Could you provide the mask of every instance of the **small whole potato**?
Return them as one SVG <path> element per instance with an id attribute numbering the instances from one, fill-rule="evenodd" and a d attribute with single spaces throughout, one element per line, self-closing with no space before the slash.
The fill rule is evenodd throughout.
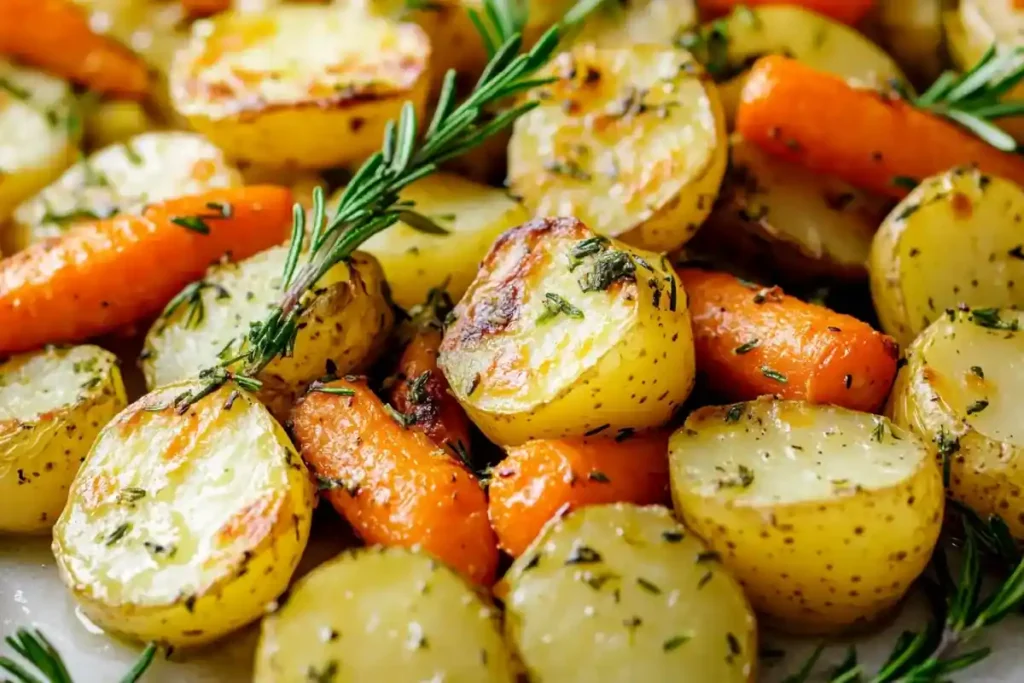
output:
<path id="1" fill-rule="evenodd" d="M 518 445 L 531 439 L 581 436 L 593 430 L 615 435 L 664 424 L 689 394 L 694 380 L 694 351 L 686 295 L 668 259 L 598 235 L 574 218 L 537 219 L 501 235 L 486 257 L 473 283 L 450 317 L 438 358 L 453 393 L 479 428 L 498 445 Z"/>
<path id="2" fill-rule="evenodd" d="M 940 460 L 949 468 L 948 494 L 985 517 L 996 514 L 1002 517 L 1015 537 L 1024 540 L 1024 471 L 1021 464 L 1024 451 L 1024 426 L 1020 421 L 1019 398 L 1024 390 L 1024 313 L 1003 309 L 950 310 L 924 330 L 906 352 L 907 363 L 899 372 L 887 409 L 893 420 L 932 444 Z"/>
<path id="3" fill-rule="evenodd" d="M 770 624 L 788 632 L 821 635 L 843 632 L 869 624 L 889 614 L 927 565 L 941 529 L 944 501 L 941 474 L 924 442 L 883 417 L 837 407 L 765 398 L 754 401 L 696 410 L 670 439 L 669 450 L 673 497 L 676 509 L 686 525 L 705 539 L 743 586 L 756 611 Z"/>

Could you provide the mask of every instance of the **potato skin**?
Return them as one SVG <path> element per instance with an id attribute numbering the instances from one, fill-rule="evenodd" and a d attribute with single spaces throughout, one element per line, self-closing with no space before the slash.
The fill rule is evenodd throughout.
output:
<path id="1" fill-rule="evenodd" d="M 621 47 L 641 43 L 675 45 L 681 30 L 694 24 L 697 18 L 697 9 L 695 0 L 629 0 L 622 3 L 600 7 L 589 16 L 574 39 L 574 43 L 590 43 L 602 47 Z"/>
<path id="2" fill-rule="evenodd" d="M 372 257 L 357 251 L 349 262 L 335 265 L 306 296 L 306 309 L 299 321 L 300 326 L 292 356 L 277 358 L 258 375 L 263 384 L 258 396 L 281 422 L 285 420 L 295 400 L 309 384 L 332 371 L 343 374 L 367 368 L 376 358 L 394 320 L 380 267 Z M 249 322 L 263 319 L 269 306 L 281 299 L 280 282 L 288 249 L 278 246 L 238 263 L 214 265 L 197 287 L 201 308 L 185 303 L 158 318 L 147 335 L 140 362 L 149 389 L 197 375 L 198 372 L 242 351 L 237 342 L 248 330 Z"/>
<path id="3" fill-rule="evenodd" d="M 427 234 L 401 222 L 370 238 L 360 248 L 376 257 L 383 268 L 394 302 L 407 309 L 424 301 L 430 289 L 445 285 L 446 290 L 455 301 L 462 297 L 475 276 L 480 262 L 496 238 L 503 232 L 529 220 L 529 213 L 503 191 L 475 183 L 447 173 L 430 175 L 401 191 L 400 199 L 415 202 L 417 212 L 429 217 L 448 233 L 443 235 Z"/>
<path id="4" fill-rule="evenodd" d="M 253 396 L 227 384 L 179 415 L 173 401 L 184 392 L 197 389 L 198 384 L 185 382 L 150 393 L 128 407 L 102 430 L 73 484 L 68 504 L 54 528 L 53 550 L 62 579 L 89 620 L 108 631 L 141 642 L 155 641 L 178 647 L 206 644 L 258 618 L 268 604 L 285 590 L 307 542 L 315 494 L 309 474 L 281 426 Z"/>
<path id="5" fill-rule="evenodd" d="M 15 355 L 0 364 L 0 501 L 0 532 L 31 533 L 48 532 L 64 507 L 70 485 L 99 431 L 126 405 L 125 390 L 115 355 L 95 346 L 79 346 L 64 349 L 51 347 L 41 351 Z"/>
<path id="6" fill-rule="evenodd" d="M 685 292 L 667 259 L 598 236 L 575 218 L 538 219 L 505 233 L 493 246 L 470 289 L 454 311 L 454 322 L 446 330 L 438 361 L 455 395 L 477 426 L 496 444 L 510 446 L 533 439 L 578 436 L 601 426 L 608 435 L 662 425 L 689 394 L 694 380 L 693 344 Z M 561 299 L 569 312 L 552 313 L 552 304 Z M 607 275 L 601 287 L 586 291 L 583 285 L 600 279 Z M 577 260 L 572 254 L 583 245 L 593 249 Z M 614 278 L 616 264 L 631 271 Z"/>
<path id="7" fill-rule="evenodd" d="M 539 105 L 516 121 L 509 149 L 508 185 L 537 217 L 556 215 L 577 217 L 596 231 L 650 251 L 671 251 L 691 238 L 710 211 L 727 166 L 727 142 L 725 122 L 716 90 L 690 53 L 675 48 L 642 44 L 624 48 L 598 48 L 584 43 L 556 57 L 538 76 L 556 78 L 556 82 L 535 89 L 527 95 Z"/>
<path id="8" fill-rule="evenodd" d="M 550 523 L 527 551 L 514 563 L 498 588 L 506 606 L 506 635 L 527 670 L 529 680 L 563 683 L 595 683 L 685 680 L 721 683 L 754 682 L 757 664 L 757 631 L 754 617 L 740 587 L 723 568 L 716 554 L 676 521 L 664 507 L 617 504 L 586 507 Z"/>
<path id="9" fill-rule="evenodd" d="M 333 672 L 329 679 L 335 683 L 359 683 L 363 681 L 415 681 L 442 680 L 453 683 L 514 683 L 516 669 L 502 638 L 499 613 L 486 598 L 450 570 L 424 554 L 398 548 L 383 548 L 378 546 L 346 552 L 323 564 L 296 584 L 287 600 L 264 619 L 255 662 L 254 683 L 306 683 L 316 673 Z"/>
<path id="10" fill-rule="evenodd" d="M 828 406 L 812 406 L 799 401 L 762 400 L 696 410 L 670 440 L 669 448 L 674 506 L 686 525 L 707 541 L 743 586 L 752 604 L 767 624 L 791 633 L 823 635 L 858 629 L 888 615 L 928 564 L 941 528 L 944 500 L 941 476 L 926 446 L 911 433 L 890 424 L 885 418 Z"/>
<path id="11" fill-rule="evenodd" d="M 0 136 L 5 142 L 0 151 L 0 229 L 4 226 L 18 204 L 35 193 L 56 177 L 73 162 L 81 135 L 81 125 L 71 125 L 78 120 L 78 108 L 69 84 L 44 72 L 12 63 L 0 56 L 0 77 L 14 90 L 0 89 Z"/>
<path id="12" fill-rule="evenodd" d="M 1021 244 L 1019 225 L 1024 216 L 1024 190 L 1010 181 L 969 168 L 957 168 L 925 180 L 890 213 L 873 238 L 869 267 L 872 298 L 883 329 L 904 347 L 947 309 L 963 304 L 974 307 L 1024 307 L 1024 289 L 1014 284 L 1024 282 L 1024 261 L 1016 255 Z"/>
<path id="13" fill-rule="evenodd" d="M 379 149 L 387 120 L 396 118 L 405 100 L 413 103 L 422 121 L 428 84 L 426 73 L 430 52 L 429 40 L 419 27 L 388 20 L 354 4 L 350 6 L 291 5 L 274 7 L 261 14 L 226 12 L 194 24 L 189 45 L 177 53 L 171 70 L 171 93 L 175 108 L 198 131 L 206 135 L 234 158 L 265 166 L 315 169 L 355 165 Z"/>
<path id="14" fill-rule="evenodd" d="M 1024 503 L 1021 498 L 1024 482 L 1021 455 L 1024 449 L 1017 406 L 1021 359 L 1024 355 L 1024 313 L 1003 309 L 994 314 L 1002 328 L 982 326 L 978 321 L 990 321 L 991 312 L 976 318 L 972 311 L 958 311 L 942 316 L 922 332 L 906 352 L 907 363 L 899 372 L 887 410 L 896 423 L 916 433 L 931 446 L 939 462 L 949 461 L 948 495 L 986 517 L 995 513 L 1003 518 L 1016 538 L 1024 540 Z"/>
<path id="15" fill-rule="evenodd" d="M 819 175 L 768 154 L 738 134 L 730 137 L 730 163 L 721 192 L 705 226 L 693 240 L 692 246 L 722 255 L 770 275 L 774 281 L 797 282 L 828 280 L 863 281 L 867 279 L 867 264 L 873 236 L 892 204 L 889 200 L 852 187 L 837 179 Z"/>

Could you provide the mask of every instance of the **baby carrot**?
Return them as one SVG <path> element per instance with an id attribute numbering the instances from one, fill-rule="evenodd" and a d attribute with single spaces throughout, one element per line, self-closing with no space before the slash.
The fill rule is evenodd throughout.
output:
<path id="1" fill-rule="evenodd" d="M 487 501 L 481 485 L 468 470 L 419 431 L 408 428 L 400 416 L 390 410 L 362 381 L 339 380 L 313 389 L 297 405 L 292 415 L 293 433 L 301 455 L 316 476 L 326 497 L 366 543 L 421 548 L 480 584 L 489 585 L 493 582 L 498 560 L 497 544 L 487 518 Z"/>
<path id="2" fill-rule="evenodd" d="M 829 17 L 843 23 L 852 25 L 857 23 L 868 14 L 874 4 L 874 0 L 698 0 L 698 5 L 703 15 L 709 18 L 726 14 L 740 6 L 754 7 L 768 5 L 779 5 L 783 4 L 796 5 Z"/>
<path id="3" fill-rule="evenodd" d="M 447 380 L 437 365 L 437 357 L 443 334 L 439 329 L 425 327 L 416 332 L 406 347 L 400 359 L 396 374 L 399 380 L 392 389 L 390 395 L 391 404 L 400 412 L 409 416 L 412 421 L 411 428 L 423 432 L 436 444 L 451 451 L 456 457 L 468 463 L 470 454 L 469 419 L 455 398 L 450 394 Z"/>
<path id="4" fill-rule="evenodd" d="M 831 404 L 869 412 L 879 408 L 888 396 L 896 371 L 897 345 L 892 339 L 859 320 L 786 295 L 778 287 L 764 288 L 747 284 L 729 274 L 695 269 L 680 269 L 679 273 L 688 296 L 696 351 L 697 371 L 705 375 L 711 389 L 729 400 L 743 401 L 767 394 L 777 394 L 784 398 Z"/>
<path id="5" fill-rule="evenodd" d="M 284 241 L 291 224 L 292 195 L 288 189 L 271 186 L 252 186 L 243 188 L 223 189 L 153 204 L 140 215 L 120 215 L 109 219 L 78 223 L 60 237 L 34 244 L 0 262 L 0 354 L 33 349 L 48 343 L 75 342 L 112 331 L 156 313 L 183 287 L 201 276 L 210 264 L 228 254 L 239 260 Z"/>
<path id="6" fill-rule="evenodd" d="M 142 60 L 114 40 L 93 32 L 85 12 L 69 0 L 0 0 L 0 54 L 6 54 L 102 93 L 138 99 L 146 95 L 148 88 L 147 70 Z"/>
<path id="7" fill-rule="evenodd" d="M 949 121 L 915 108 L 904 100 L 893 99 L 872 90 L 854 88 L 836 76 L 817 71 L 794 60 L 776 55 L 762 58 L 754 65 L 744 87 L 736 124 L 737 132 L 767 151 L 819 173 L 834 175 L 855 185 L 895 197 L 903 197 L 907 191 L 897 180 L 902 177 L 920 180 L 960 165 L 975 164 L 983 171 L 1024 184 L 1024 158 L 998 150 Z"/>
<path id="8" fill-rule="evenodd" d="M 501 548 L 515 557 L 520 555 L 538 534 L 546 522 L 557 514 L 588 505 L 622 502 L 654 504 L 667 502 L 669 481 L 667 452 L 668 432 L 657 431 L 631 436 L 621 441 L 608 437 L 598 437 L 531 441 L 508 450 L 506 458 L 492 469 L 492 479 L 489 488 L 489 516 Z"/>

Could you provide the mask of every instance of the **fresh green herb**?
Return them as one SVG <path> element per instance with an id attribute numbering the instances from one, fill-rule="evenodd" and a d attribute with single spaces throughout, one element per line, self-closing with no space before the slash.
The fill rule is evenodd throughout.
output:
<path id="1" fill-rule="evenodd" d="M 968 415 L 973 415 L 981 412 L 987 408 L 990 402 L 986 400 L 977 400 L 967 407 L 967 411 L 966 411 Z"/>
<path id="2" fill-rule="evenodd" d="M 584 258 L 601 253 L 608 247 L 609 240 L 602 236 L 597 236 L 584 239 L 578 242 L 570 249 L 569 256 L 569 271 L 572 272 L 582 263 Z"/>
<path id="3" fill-rule="evenodd" d="M 762 366 L 760 370 L 763 375 L 768 378 L 783 384 L 788 383 L 788 380 L 785 375 L 767 366 Z"/>
<path id="4" fill-rule="evenodd" d="M 638 577 L 636 580 L 639 587 L 651 594 L 658 595 L 662 593 L 662 590 L 654 583 L 642 577 Z"/>
<path id="5" fill-rule="evenodd" d="M 5 91 L 13 97 L 20 100 L 27 101 L 31 99 L 31 93 L 30 91 L 15 84 L 8 79 L 4 78 L 0 78 L 0 90 Z"/>
<path id="6" fill-rule="evenodd" d="M 407 414 L 397 410 L 388 403 L 384 403 L 384 408 L 395 421 L 403 428 L 407 428 L 416 423 L 416 419 L 415 415 Z"/>
<path id="7" fill-rule="evenodd" d="M 725 416 L 725 422 L 729 423 L 736 422 L 739 420 L 743 413 L 743 404 L 733 404 L 728 409 Z"/>
<path id="8" fill-rule="evenodd" d="M 885 425 L 883 421 L 879 417 L 876 422 L 871 434 L 872 438 L 877 442 L 881 442 L 883 440 L 885 432 Z"/>
<path id="9" fill-rule="evenodd" d="M 205 222 L 201 216 L 175 216 L 170 219 L 173 224 L 178 225 L 196 233 L 207 235 L 210 233 L 210 226 Z"/>
<path id="10" fill-rule="evenodd" d="M 1015 331 L 1018 330 L 1018 323 L 1016 319 L 1010 320 L 1005 320 L 1000 317 L 999 309 L 995 308 L 981 308 L 970 310 L 969 319 L 978 326 L 994 329 Z"/>
<path id="11" fill-rule="evenodd" d="M 410 403 L 417 405 L 426 403 L 429 397 L 426 388 L 427 383 L 431 376 L 430 371 L 425 371 L 416 378 L 408 382 L 407 396 Z"/>
<path id="12" fill-rule="evenodd" d="M 514 37 L 522 35 L 528 19 L 527 10 L 527 3 L 520 0 L 483 0 L 483 10 L 486 18 L 473 8 L 468 9 L 469 15 L 483 41 L 488 54 L 488 58 L 492 59 L 507 42 Z"/>
<path id="13" fill-rule="evenodd" d="M 581 167 L 578 161 L 570 159 L 568 160 L 559 160 L 555 159 L 544 164 L 543 168 L 550 173 L 567 177 L 584 182 L 592 181 L 592 175 Z"/>
<path id="14" fill-rule="evenodd" d="M 446 444 L 463 464 L 472 471 L 475 471 L 468 451 L 464 443 L 460 439 L 454 442 L 448 440 Z"/>
<path id="15" fill-rule="evenodd" d="M 413 208 L 413 202 L 400 200 L 399 193 L 408 185 L 435 172 L 443 162 L 465 153 L 508 126 L 539 103 L 535 101 L 524 102 L 493 116 L 489 109 L 510 96 L 553 81 L 535 78 L 535 74 L 550 61 L 565 33 L 602 3 L 592 0 L 579 0 L 561 21 L 545 32 L 527 53 L 519 55 L 522 37 L 514 34 L 497 48 L 469 96 L 460 104 L 455 102 L 456 74 L 452 69 L 443 78 L 433 116 L 421 134 L 414 104 L 406 102 L 397 121 L 387 122 L 381 151 L 371 156 L 353 175 L 337 205 L 333 217 L 327 220 L 323 190 L 317 187 L 313 194 L 311 232 L 307 235 L 307 213 L 301 205 L 294 206 L 292 236 L 282 276 L 283 297 L 261 321 L 251 321 L 241 347 L 247 350 L 242 358 L 229 359 L 200 373 L 203 385 L 176 398 L 176 404 L 181 412 L 228 381 L 258 383 L 254 378 L 276 358 L 291 352 L 308 297 L 304 296 L 333 266 L 348 259 L 364 242 L 402 219 L 402 213 Z M 507 32 L 508 24 L 496 15 L 497 2 L 488 3 L 481 18 L 491 23 L 483 37 L 488 45 Z M 243 363 L 242 371 L 227 370 L 234 363 Z"/>
<path id="16" fill-rule="evenodd" d="M 13 676 L 13 683 L 73 683 L 71 676 L 62 658 L 55 648 L 39 630 L 18 629 L 15 634 L 5 638 L 5 642 L 13 651 L 34 668 L 34 672 L 21 663 L 8 657 L 0 656 L 0 669 Z M 120 679 L 119 683 L 136 683 L 150 665 L 158 648 L 155 643 L 149 643 L 132 668 Z M 41 680 L 35 673 L 42 674 Z"/>
<path id="17" fill-rule="evenodd" d="M 734 349 L 734 353 L 738 355 L 742 355 L 747 353 L 757 347 L 760 343 L 759 339 L 755 338 L 739 346 Z"/>
<path id="18" fill-rule="evenodd" d="M 908 190 L 913 190 L 919 185 L 919 181 L 917 179 L 907 176 L 898 176 L 892 177 L 891 184 L 896 187 Z"/>
<path id="19" fill-rule="evenodd" d="M 971 366 L 970 371 L 979 378 L 984 379 L 985 376 L 982 367 L 978 366 Z"/>
<path id="20" fill-rule="evenodd" d="M 206 313 L 202 294 L 204 290 L 211 289 L 215 291 L 217 301 L 230 298 L 230 292 L 220 284 L 199 280 L 188 285 L 167 304 L 161 316 L 164 320 L 168 320 L 180 307 L 185 306 L 184 329 L 195 329 L 200 326 L 205 318 Z"/>
<path id="21" fill-rule="evenodd" d="M 537 318 L 537 323 L 542 323 L 552 319 L 562 314 L 575 319 L 583 319 L 584 315 L 583 311 L 572 304 L 563 297 L 555 293 L 550 292 L 545 294 L 543 302 L 544 311 Z"/>
<path id="22" fill-rule="evenodd" d="M 117 213 L 117 207 L 111 207 L 107 210 L 102 212 L 81 208 L 76 208 L 64 213 L 54 213 L 50 207 L 46 207 L 40 222 L 47 223 L 53 223 L 59 225 L 64 225 L 76 222 L 90 220 L 98 220 L 107 218 Z"/>
<path id="23" fill-rule="evenodd" d="M 594 259 L 592 269 L 577 281 L 583 292 L 603 291 L 608 289 L 616 281 L 635 281 L 636 266 L 628 254 L 619 250 L 608 250 L 601 253 Z"/>
<path id="24" fill-rule="evenodd" d="M 946 118 L 965 128 L 990 145 L 1003 151 L 1010 152 L 1017 150 L 1016 140 L 991 122 L 996 119 L 1024 114 L 1024 101 L 1014 99 L 1000 101 L 1003 96 L 1012 91 L 1024 77 L 1024 47 L 1018 46 L 999 55 L 993 43 L 973 66 L 962 75 L 952 71 L 943 72 L 924 93 L 915 98 L 910 98 L 911 103 L 918 108 Z"/>
<path id="25" fill-rule="evenodd" d="M 727 80 L 734 75 L 735 70 L 730 63 L 728 55 L 729 39 L 727 21 L 720 19 L 707 25 L 684 31 L 677 35 L 674 40 L 674 44 L 689 51 L 705 68 L 710 75 L 717 81 Z"/>
<path id="26" fill-rule="evenodd" d="M 351 496 L 357 496 L 360 486 L 356 483 L 349 483 L 339 478 L 326 477 L 319 474 L 315 475 L 317 486 L 318 491 L 328 491 L 340 489 L 345 491 Z"/>
<path id="27" fill-rule="evenodd" d="M 131 141 L 129 141 L 124 144 L 125 155 L 129 162 L 135 165 L 140 165 L 143 163 L 143 159 L 134 148 Z"/>
<path id="28" fill-rule="evenodd" d="M 678 635 L 664 641 L 662 648 L 664 652 L 670 652 L 676 649 L 690 640 L 693 637 L 689 635 Z"/>
<path id="29" fill-rule="evenodd" d="M 107 547 L 112 546 L 125 537 L 132 527 L 131 522 L 125 522 L 117 527 L 105 537 L 104 543 Z"/>
<path id="30" fill-rule="evenodd" d="M 737 488 L 746 489 L 754 482 L 755 476 L 753 471 L 748 467 L 742 464 L 738 464 L 736 472 L 727 475 L 721 478 L 716 482 L 719 488 Z"/>
<path id="31" fill-rule="evenodd" d="M 331 387 L 315 381 L 307 390 L 311 393 L 320 393 L 332 395 L 350 397 L 355 395 L 355 391 L 351 389 L 343 387 Z"/>
<path id="32" fill-rule="evenodd" d="M 426 234 L 437 235 L 446 235 L 451 234 L 449 230 L 439 225 L 431 218 L 410 209 L 407 209 L 400 212 L 400 220 L 412 229 Z"/>
<path id="33" fill-rule="evenodd" d="M 577 544 L 571 551 L 565 562 L 566 565 L 589 564 L 597 563 L 602 561 L 602 556 L 596 550 L 585 545 Z"/>
<path id="34" fill-rule="evenodd" d="M 598 470 L 593 470 L 588 473 L 588 479 L 600 483 L 610 483 L 610 478 L 604 473 Z"/>
<path id="35" fill-rule="evenodd" d="M 126 487 L 119 492 L 118 503 L 129 504 L 129 505 L 138 501 L 145 497 L 147 493 L 145 489 L 134 487 Z"/>

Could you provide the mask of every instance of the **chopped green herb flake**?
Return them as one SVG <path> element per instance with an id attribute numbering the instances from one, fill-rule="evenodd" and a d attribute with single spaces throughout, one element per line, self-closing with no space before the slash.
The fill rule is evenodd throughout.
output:
<path id="1" fill-rule="evenodd" d="M 767 366 L 763 366 L 761 369 L 761 373 L 766 377 L 780 383 L 789 383 L 785 375 Z"/>

